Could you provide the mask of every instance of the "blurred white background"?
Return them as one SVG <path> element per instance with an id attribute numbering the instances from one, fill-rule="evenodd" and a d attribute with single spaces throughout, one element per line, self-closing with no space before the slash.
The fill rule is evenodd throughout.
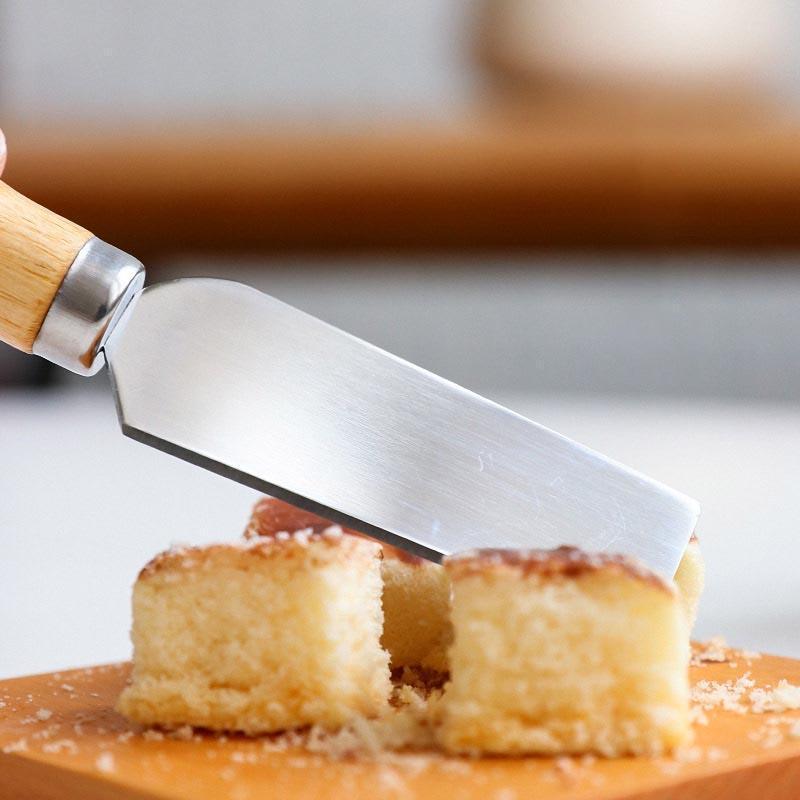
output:
<path id="1" fill-rule="evenodd" d="M 253 117 L 349 121 L 356 117 L 398 116 L 399 110 L 422 115 L 453 113 L 465 105 L 473 79 L 464 68 L 468 58 L 464 46 L 475 4 L 448 0 L 407 0 L 401 4 L 385 0 L 363 4 L 334 0 L 319 3 L 248 0 L 235 0 L 222 4 L 192 0 L 139 0 L 135 2 L 80 0 L 67 4 L 54 0 L 4 0 L 0 6 L 3 110 L 20 120 L 87 119 L 106 126 L 187 118 L 252 121 Z"/>

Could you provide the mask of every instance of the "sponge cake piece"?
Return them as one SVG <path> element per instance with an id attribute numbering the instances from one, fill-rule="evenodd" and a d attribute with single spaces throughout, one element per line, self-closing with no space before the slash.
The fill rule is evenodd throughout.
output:
<path id="1" fill-rule="evenodd" d="M 385 554 L 382 565 L 384 622 L 382 644 L 390 655 L 392 668 L 417 667 L 445 674 L 449 668 L 447 652 L 452 640 L 452 625 L 450 619 L 450 580 L 443 566 L 392 548 L 396 552 Z"/>
<path id="2" fill-rule="evenodd" d="M 123 691 L 117 707 L 127 718 L 139 723 L 171 727 L 187 725 L 257 734 L 308 725 L 335 728 L 356 717 L 376 715 L 386 708 L 391 688 L 387 655 L 378 642 L 382 631 L 380 547 L 364 539 L 343 535 L 338 527 L 315 533 L 309 530 L 236 544 L 180 549 L 159 555 L 142 570 L 133 590 L 133 621 L 134 665 L 131 685 Z"/>
<path id="3" fill-rule="evenodd" d="M 390 653 L 391 668 L 420 667 L 442 673 L 447 672 L 447 649 L 452 639 L 452 627 L 450 621 L 450 580 L 443 567 L 387 544 L 381 544 L 385 558 L 382 563 L 384 627 L 381 645 Z M 291 532 L 304 527 L 320 532 L 331 525 L 330 521 L 273 498 L 265 497 L 256 503 L 245 531 L 245 537 L 273 536 L 281 531 Z M 344 528 L 346 534 L 368 538 L 356 531 Z"/>
<path id="4" fill-rule="evenodd" d="M 441 742 L 447 751 L 458 753 L 530 754 L 597 753 L 608 756 L 661 753 L 685 742 L 689 734 L 688 637 L 683 611 L 674 587 L 629 558 L 589 554 L 567 547 L 549 551 L 475 551 L 446 559 L 445 565 L 453 584 L 453 623 L 456 637 L 450 651 L 451 682 L 445 690 Z"/>
<path id="5" fill-rule="evenodd" d="M 677 587 L 686 618 L 689 631 L 694 627 L 697 615 L 699 601 L 704 588 L 705 570 L 704 560 L 700 549 L 699 540 L 693 534 L 674 577 L 674 581 Z"/>

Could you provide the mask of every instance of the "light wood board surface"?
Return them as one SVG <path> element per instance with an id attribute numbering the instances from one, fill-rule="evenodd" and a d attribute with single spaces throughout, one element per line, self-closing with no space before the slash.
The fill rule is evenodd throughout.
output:
<path id="1" fill-rule="evenodd" d="M 297 749 L 275 752 L 273 740 L 197 735 L 188 740 L 142 734 L 113 711 L 113 704 L 128 675 L 128 664 L 20 678 L 0 684 L 0 798 L 175 798 L 247 800 L 251 798 L 343 798 L 376 797 L 511 800 L 558 798 L 632 799 L 645 800 L 734 798 L 738 800 L 795 800 L 800 794 L 800 740 L 789 733 L 800 712 L 738 714 L 717 708 L 707 711 L 708 725 L 696 725 L 696 742 L 681 758 L 600 760 L 587 764 L 578 759 L 489 759 L 473 761 L 426 753 L 385 755 L 375 759 L 336 760 Z M 728 662 L 702 664 L 692 668 L 692 684 L 700 680 L 732 681 L 749 672 L 757 687 L 773 686 L 782 678 L 800 684 L 800 661 L 768 656 L 752 660 L 733 655 Z"/>

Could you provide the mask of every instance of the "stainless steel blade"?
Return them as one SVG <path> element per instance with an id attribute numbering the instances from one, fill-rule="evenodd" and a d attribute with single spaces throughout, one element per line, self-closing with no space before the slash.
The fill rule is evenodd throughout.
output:
<path id="1" fill-rule="evenodd" d="M 531 548 L 572 544 L 588 550 L 632 554 L 663 575 L 673 575 L 698 517 L 699 505 L 679 493 L 531 421 L 249 287 L 218 279 L 186 279 L 146 288 L 130 307 L 105 346 L 122 427 L 127 435 L 243 483 L 434 560 L 450 553 L 478 547 Z"/>

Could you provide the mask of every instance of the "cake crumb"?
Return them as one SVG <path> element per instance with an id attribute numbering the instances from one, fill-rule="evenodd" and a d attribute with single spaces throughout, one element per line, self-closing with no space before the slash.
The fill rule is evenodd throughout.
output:
<path id="1" fill-rule="evenodd" d="M 762 658 L 762 654 L 760 652 L 748 650 L 740 650 L 740 656 L 745 659 L 749 661 L 760 659 Z"/>
<path id="2" fill-rule="evenodd" d="M 169 733 L 169 738 L 182 741 L 191 741 L 194 737 L 194 732 L 192 726 L 188 725 L 183 725 Z"/>
<path id="3" fill-rule="evenodd" d="M 711 746 L 706 752 L 706 760 L 712 763 L 727 759 L 729 756 L 729 752 L 722 748 Z"/>
<path id="4" fill-rule="evenodd" d="M 754 687 L 755 683 L 748 672 L 736 680 L 730 680 L 722 682 L 705 680 L 698 681 L 691 691 L 691 700 L 705 710 L 709 710 L 716 707 L 739 714 L 746 714 L 749 708 L 741 701 L 746 692 Z"/>
<path id="5" fill-rule="evenodd" d="M 673 776 L 681 770 L 681 764 L 674 760 L 668 759 L 666 760 L 660 760 L 656 762 L 658 768 L 664 775 Z"/>
<path id="6" fill-rule="evenodd" d="M 79 751 L 78 747 L 74 740 L 68 739 L 62 739 L 42 745 L 42 751 L 46 753 L 57 753 L 66 752 L 72 755 L 76 755 Z"/>
<path id="7" fill-rule="evenodd" d="M 322 536 L 326 538 L 333 539 L 341 538 L 343 535 L 343 529 L 338 525 L 332 525 L 322 531 Z"/>
<path id="8" fill-rule="evenodd" d="M 786 679 L 781 679 L 775 689 L 754 689 L 749 696 L 754 713 L 777 712 L 800 709 L 800 686 L 790 684 Z"/>
<path id="9" fill-rule="evenodd" d="M 767 718 L 763 725 L 747 734 L 750 740 L 759 744 L 766 749 L 770 749 L 784 743 L 787 738 L 794 739 L 800 738 L 800 719 L 776 717 Z"/>
<path id="10" fill-rule="evenodd" d="M 690 723 L 700 725 L 707 726 L 709 723 L 708 717 L 703 709 L 701 705 L 691 705 L 689 711 Z"/>
<path id="11" fill-rule="evenodd" d="M 426 695 L 421 691 L 406 684 L 395 688 L 390 708 L 382 716 L 372 719 L 358 717 L 335 732 L 326 731 L 316 726 L 311 728 L 303 745 L 308 751 L 339 759 L 349 757 L 357 754 L 375 759 L 385 756 L 389 751 L 430 749 L 434 746 L 434 732 L 441 715 L 441 690 L 432 690 Z"/>
<path id="12" fill-rule="evenodd" d="M 34 734 L 32 738 L 39 739 L 48 739 L 55 735 L 61 729 L 61 725 L 57 723 L 50 725 Z"/>
<path id="13" fill-rule="evenodd" d="M 384 790 L 395 792 L 403 792 L 407 787 L 406 783 L 397 770 L 388 767 L 384 767 L 379 770 L 378 779 Z"/>
<path id="14" fill-rule="evenodd" d="M 301 546 L 306 547 L 309 545 L 310 537 L 314 534 L 313 528 L 305 528 L 295 532 L 292 537 L 294 541 L 301 545 Z"/>
<path id="15" fill-rule="evenodd" d="M 783 743 L 784 739 L 784 735 L 778 727 L 764 725 L 749 734 L 749 738 L 753 741 L 759 744 L 765 749 L 771 749 Z"/>
<path id="16" fill-rule="evenodd" d="M 692 764 L 700 762 L 703 758 L 703 750 L 698 746 L 683 746 L 675 749 L 673 753 L 673 760 L 679 764 Z"/>
<path id="17" fill-rule="evenodd" d="M 727 642 L 722 636 L 716 636 L 705 642 L 700 642 L 693 645 L 693 649 L 691 663 L 695 666 L 710 662 L 715 663 L 723 663 L 728 661 Z"/>
<path id="18" fill-rule="evenodd" d="M 253 764 L 258 763 L 258 758 L 256 754 L 251 752 L 235 751 L 230 754 L 230 760 L 235 763 L 242 764 L 248 763 Z"/>
<path id="19" fill-rule="evenodd" d="M 100 772 L 108 774 L 115 772 L 115 760 L 113 754 L 109 752 L 103 752 L 95 759 L 95 766 Z"/>
<path id="20" fill-rule="evenodd" d="M 557 775 L 561 777 L 566 783 L 574 783 L 577 777 L 577 772 L 575 763 L 572 757 L 568 756 L 559 756 L 554 759 L 554 769 Z"/>

